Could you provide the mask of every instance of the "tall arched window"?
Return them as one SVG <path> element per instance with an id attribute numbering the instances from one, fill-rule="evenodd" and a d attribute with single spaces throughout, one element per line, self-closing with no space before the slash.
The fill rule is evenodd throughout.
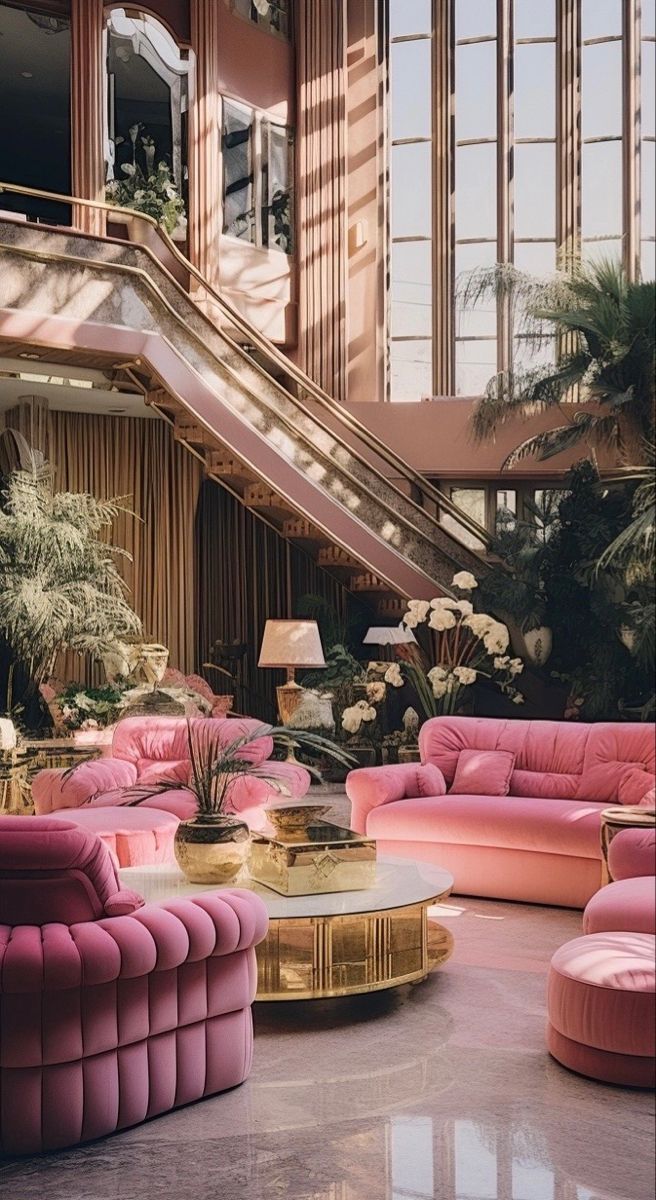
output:
<path id="1" fill-rule="evenodd" d="M 467 313 L 454 311 L 455 281 L 462 272 L 499 262 L 511 263 L 538 276 L 554 271 L 557 261 L 618 255 L 631 275 L 654 276 L 654 0 L 388 0 L 390 191 L 390 399 L 415 401 L 426 395 L 478 395 L 494 372 L 521 360 L 523 350 L 504 305 Z"/>

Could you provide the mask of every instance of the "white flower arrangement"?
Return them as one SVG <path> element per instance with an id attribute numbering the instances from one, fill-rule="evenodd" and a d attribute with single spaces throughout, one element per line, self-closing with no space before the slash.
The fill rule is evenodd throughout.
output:
<path id="1" fill-rule="evenodd" d="M 384 682 L 392 687 L 399 688 L 405 684 L 399 663 L 395 662 L 389 666 L 384 675 Z"/>
<path id="2" fill-rule="evenodd" d="M 377 714 L 376 709 L 365 700 L 360 700 L 350 707 L 344 709 L 342 716 L 342 727 L 344 731 L 351 735 L 355 735 L 359 733 L 363 724 L 367 724 L 376 720 Z"/>
<path id="3" fill-rule="evenodd" d="M 403 622 L 409 629 L 425 623 L 434 634 L 438 663 L 423 676 L 423 672 L 409 664 L 404 664 L 404 671 L 414 684 L 428 716 L 457 712 L 466 700 L 467 690 L 480 680 L 489 679 L 515 704 L 523 703 L 524 697 L 513 684 L 514 678 L 522 672 L 524 664 L 520 658 L 511 658 L 507 652 L 511 638 L 506 625 L 487 613 L 474 612 L 471 601 L 438 596 L 430 601 L 410 601 Z M 453 576 L 452 585 L 459 590 L 471 592 L 479 585 L 471 572 L 462 571 Z"/>

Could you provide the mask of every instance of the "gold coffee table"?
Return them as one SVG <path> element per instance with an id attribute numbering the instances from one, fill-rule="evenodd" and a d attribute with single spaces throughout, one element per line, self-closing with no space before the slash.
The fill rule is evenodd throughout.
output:
<path id="1" fill-rule="evenodd" d="M 428 909 L 448 896 L 454 883 L 451 874 L 438 868 L 400 859 L 382 858 L 377 861 L 374 886 L 364 890 L 287 897 L 251 880 L 241 881 L 235 886 L 248 888 L 261 897 L 269 912 L 270 926 L 265 940 L 257 947 L 258 977 L 257 1001 L 305 1000 L 369 993 L 423 980 L 430 971 L 448 959 L 454 943 L 450 931 L 428 917 Z M 175 865 L 124 868 L 119 873 L 123 883 L 153 902 L 219 890 L 203 884 L 190 884 Z"/>
<path id="2" fill-rule="evenodd" d="M 620 806 L 606 808 L 602 811 L 600 832 L 601 836 L 602 862 L 602 885 L 613 881 L 608 866 L 608 853 L 611 841 L 620 830 L 628 828 L 653 828 L 656 823 L 656 810 L 636 805 L 632 806 Z"/>

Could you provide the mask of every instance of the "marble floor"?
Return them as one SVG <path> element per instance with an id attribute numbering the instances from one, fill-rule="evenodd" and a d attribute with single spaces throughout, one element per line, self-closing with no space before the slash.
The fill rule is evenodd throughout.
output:
<path id="1" fill-rule="evenodd" d="M 580 930 L 580 913 L 523 905 L 454 898 L 440 908 L 440 920 L 451 928 L 456 942 L 453 957 L 423 984 L 356 1000 L 255 1006 L 255 1060 L 251 1078 L 240 1088 L 85 1147 L 40 1158 L 0 1161 L 0 1196 L 18 1200 L 114 1200 L 422 1200 L 646 1200 L 654 1194 L 654 1100 L 649 1094 L 600 1085 L 568 1073 L 546 1055 L 543 1038 L 545 973 L 552 950 Z"/>

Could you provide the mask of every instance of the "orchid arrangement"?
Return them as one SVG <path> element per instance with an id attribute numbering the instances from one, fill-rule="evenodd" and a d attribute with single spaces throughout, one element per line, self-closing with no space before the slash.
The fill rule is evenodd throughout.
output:
<path id="1" fill-rule="evenodd" d="M 462 599 L 439 597 L 429 601 L 410 600 L 403 621 L 407 628 L 414 629 L 425 623 L 433 633 L 437 662 L 426 674 L 411 664 L 404 664 L 403 671 L 414 685 L 427 717 L 458 712 L 468 700 L 468 691 L 478 680 L 489 679 L 515 704 L 523 704 L 524 698 L 513 682 L 523 670 L 523 661 L 507 653 L 510 640 L 508 629 L 504 624 L 486 613 L 475 612 L 469 596 L 479 584 L 471 572 L 463 571 L 453 576 L 452 587 L 465 594 Z"/>

